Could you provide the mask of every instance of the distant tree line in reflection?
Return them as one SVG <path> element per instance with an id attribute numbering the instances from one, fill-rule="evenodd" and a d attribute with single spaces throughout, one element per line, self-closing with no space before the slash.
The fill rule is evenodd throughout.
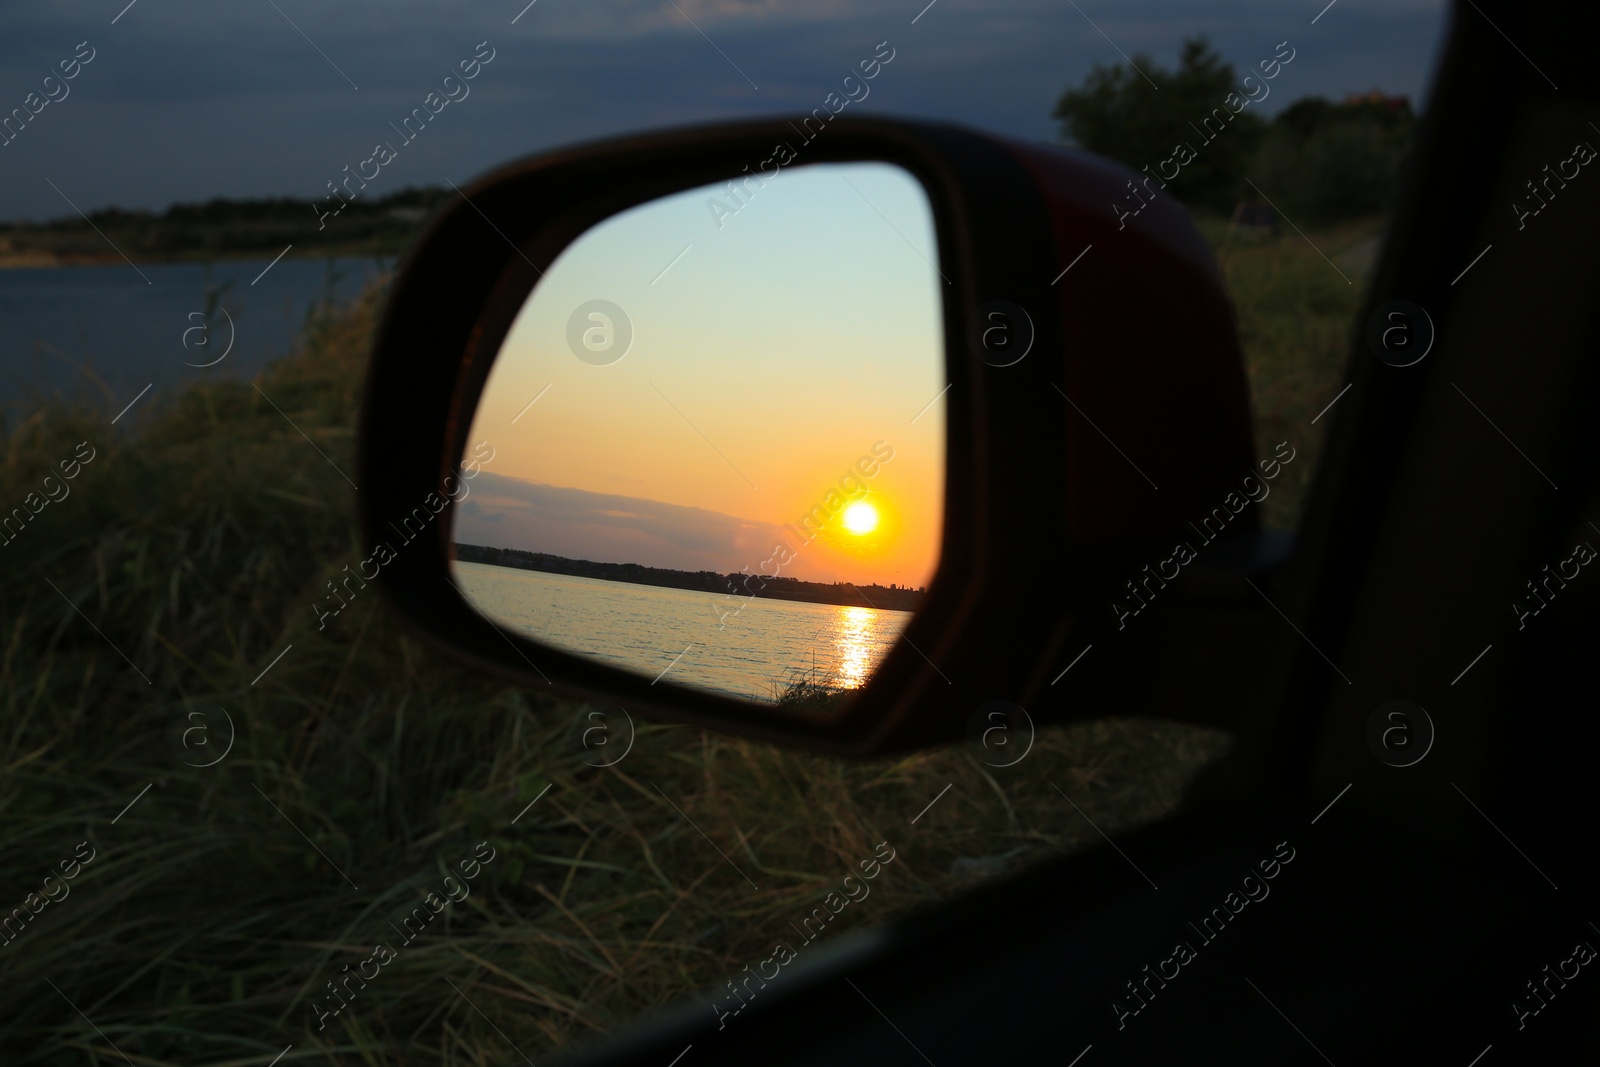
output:
<path id="1" fill-rule="evenodd" d="M 692 571 L 650 567 L 632 563 L 610 563 L 572 559 L 546 553 L 456 543 L 454 547 L 457 561 L 620 582 L 723 594 L 731 592 L 741 595 L 802 602 L 914 612 L 920 605 L 926 590 L 892 585 L 808 582 L 788 577 L 775 577 L 738 572 Z"/>

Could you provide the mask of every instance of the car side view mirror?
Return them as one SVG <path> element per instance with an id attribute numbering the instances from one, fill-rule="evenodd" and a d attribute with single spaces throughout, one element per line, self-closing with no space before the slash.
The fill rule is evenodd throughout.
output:
<path id="1" fill-rule="evenodd" d="M 375 340 L 360 432 L 360 506 L 368 550 L 390 601 L 414 628 L 469 661 L 536 687 L 681 722 L 843 754 L 894 751 L 1073 716 L 1133 710 L 1154 697 L 1137 664 L 1163 642 L 1194 641 L 1200 662 L 1232 595 L 1189 564 L 1199 544 L 1221 538 L 1205 568 L 1260 566 L 1256 512 L 1217 506 L 1256 471 L 1247 388 L 1230 306 L 1209 249 L 1181 206 L 1158 197 L 1133 217 L 1119 208 L 1138 176 L 1090 154 L 922 122 L 838 119 L 816 132 L 813 119 L 717 125 L 582 146 L 511 163 L 464 187 L 400 264 Z M 1227 725 L 1231 711 L 1199 701 L 1173 715 Z M 1057 685 L 1095 643 L 1111 647 Z M 1131 604 L 1162 606 L 1130 628 Z"/>

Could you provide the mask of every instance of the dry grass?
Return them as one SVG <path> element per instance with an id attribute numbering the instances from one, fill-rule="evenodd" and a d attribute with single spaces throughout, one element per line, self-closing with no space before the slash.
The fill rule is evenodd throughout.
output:
<path id="1" fill-rule="evenodd" d="M 122 1063 L 113 1046 L 135 1064 L 267 1064 L 292 1044 L 279 1063 L 520 1063 L 495 1026 L 531 1057 L 593 1036 L 695 990 L 707 990 L 768 954 L 881 841 L 898 850 L 864 901 L 847 906 L 822 937 L 948 897 L 973 881 L 1099 839 L 1051 787 L 1058 784 L 1107 833 L 1157 819 L 1176 808 L 1192 775 L 1227 746 L 1220 734 L 1129 719 L 1047 731 L 1018 767 L 994 771 L 957 746 L 889 760 L 850 763 L 644 722 L 628 758 L 606 770 L 580 762 L 585 708 L 475 677 L 401 634 L 374 596 L 358 600 L 319 632 L 311 606 L 323 581 L 358 556 L 349 485 L 355 393 L 376 295 L 309 327 L 300 349 L 255 382 L 330 457 L 328 462 L 248 383 L 196 387 L 152 401 L 138 436 L 114 432 L 104 412 L 51 408 L 5 430 L 0 507 L 21 501 L 82 440 L 99 450 L 71 487 L 6 546 L 0 587 L 0 907 L 9 915 L 82 840 L 97 849 L 95 860 L 0 953 L 0 1056 L 6 1063 Z M 1295 236 L 1227 253 L 1257 400 L 1259 439 L 1290 439 L 1335 392 L 1354 293 Z M 464 900 L 450 906 L 409 946 L 392 929 L 482 840 L 496 850 Z M 213 768 L 192 769 L 171 737 L 201 711 L 223 742 L 220 707 L 237 727 L 232 752 Z M 398 953 L 322 1030 L 312 1001 L 333 1007 L 324 984 L 358 966 L 383 941 Z M 1296 496 L 1279 490 L 1279 521 L 1293 518 Z"/>
<path id="2" fill-rule="evenodd" d="M 1287 225 L 1277 238 L 1251 238 L 1212 222 L 1202 224 L 1217 250 L 1232 295 L 1252 394 L 1258 455 L 1270 455 L 1276 442 L 1288 441 L 1297 455 L 1265 504 L 1265 521 L 1271 528 L 1290 529 L 1297 522 L 1331 416 L 1311 423 L 1344 386 L 1343 372 L 1353 338 L 1352 325 L 1363 294 L 1370 249 L 1380 230 L 1382 220 L 1369 220 L 1311 234 L 1309 241 Z"/>

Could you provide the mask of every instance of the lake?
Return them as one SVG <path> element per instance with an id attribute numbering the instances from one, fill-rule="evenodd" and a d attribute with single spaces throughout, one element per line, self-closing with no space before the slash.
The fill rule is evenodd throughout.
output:
<path id="1" fill-rule="evenodd" d="M 83 398 L 115 415 L 148 384 L 155 383 L 144 402 L 187 382 L 203 379 L 249 380 L 272 359 L 285 355 L 305 323 L 307 311 L 327 295 L 341 300 L 354 296 L 389 267 L 390 261 L 282 258 L 261 276 L 271 257 L 254 260 L 228 260 L 210 264 L 184 263 L 96 266 L 0 269 L 0 408 L 12 424 L 36 411 L 49 397 Z M 192 367 L 218 358 L 227 346 L 230 328 L 220 312 L 208 330 L 184 334 L 203 320 L 189 314 L 205 310 L 207 292 L 222 291 L 221 306 L 233 320 L 233 348 L 214 367 Z M 133 425 L 146 405 L 143 401 L 120 425 Z"/>
<path id="2" fill-rule="evenodd" d="M 758 598 L 754 599 L 468 563 L 453 563 L 455 577 L 467 599 L 501 627 L 654 679 L 670 666 L 666 681 L 770 703 L 790 682 L 805 679 L 833 688 L 857 688 L 864 683 L 911 619 L 912 613 Z"/>

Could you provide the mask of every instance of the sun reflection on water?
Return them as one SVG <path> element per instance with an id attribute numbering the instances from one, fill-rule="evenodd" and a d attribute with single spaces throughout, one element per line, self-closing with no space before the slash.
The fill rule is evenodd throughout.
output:
<path id="1" fill-rule="evenodd" d="M 878 613 L 866 608 L 840 606 L 834 619 L 835 648 L 835 667 L 833 685 L 839 688 L 853 689 L 863 686 L 875 665 L 878 657 L 874 655 L 874 638 L 878 636 Z"/>

